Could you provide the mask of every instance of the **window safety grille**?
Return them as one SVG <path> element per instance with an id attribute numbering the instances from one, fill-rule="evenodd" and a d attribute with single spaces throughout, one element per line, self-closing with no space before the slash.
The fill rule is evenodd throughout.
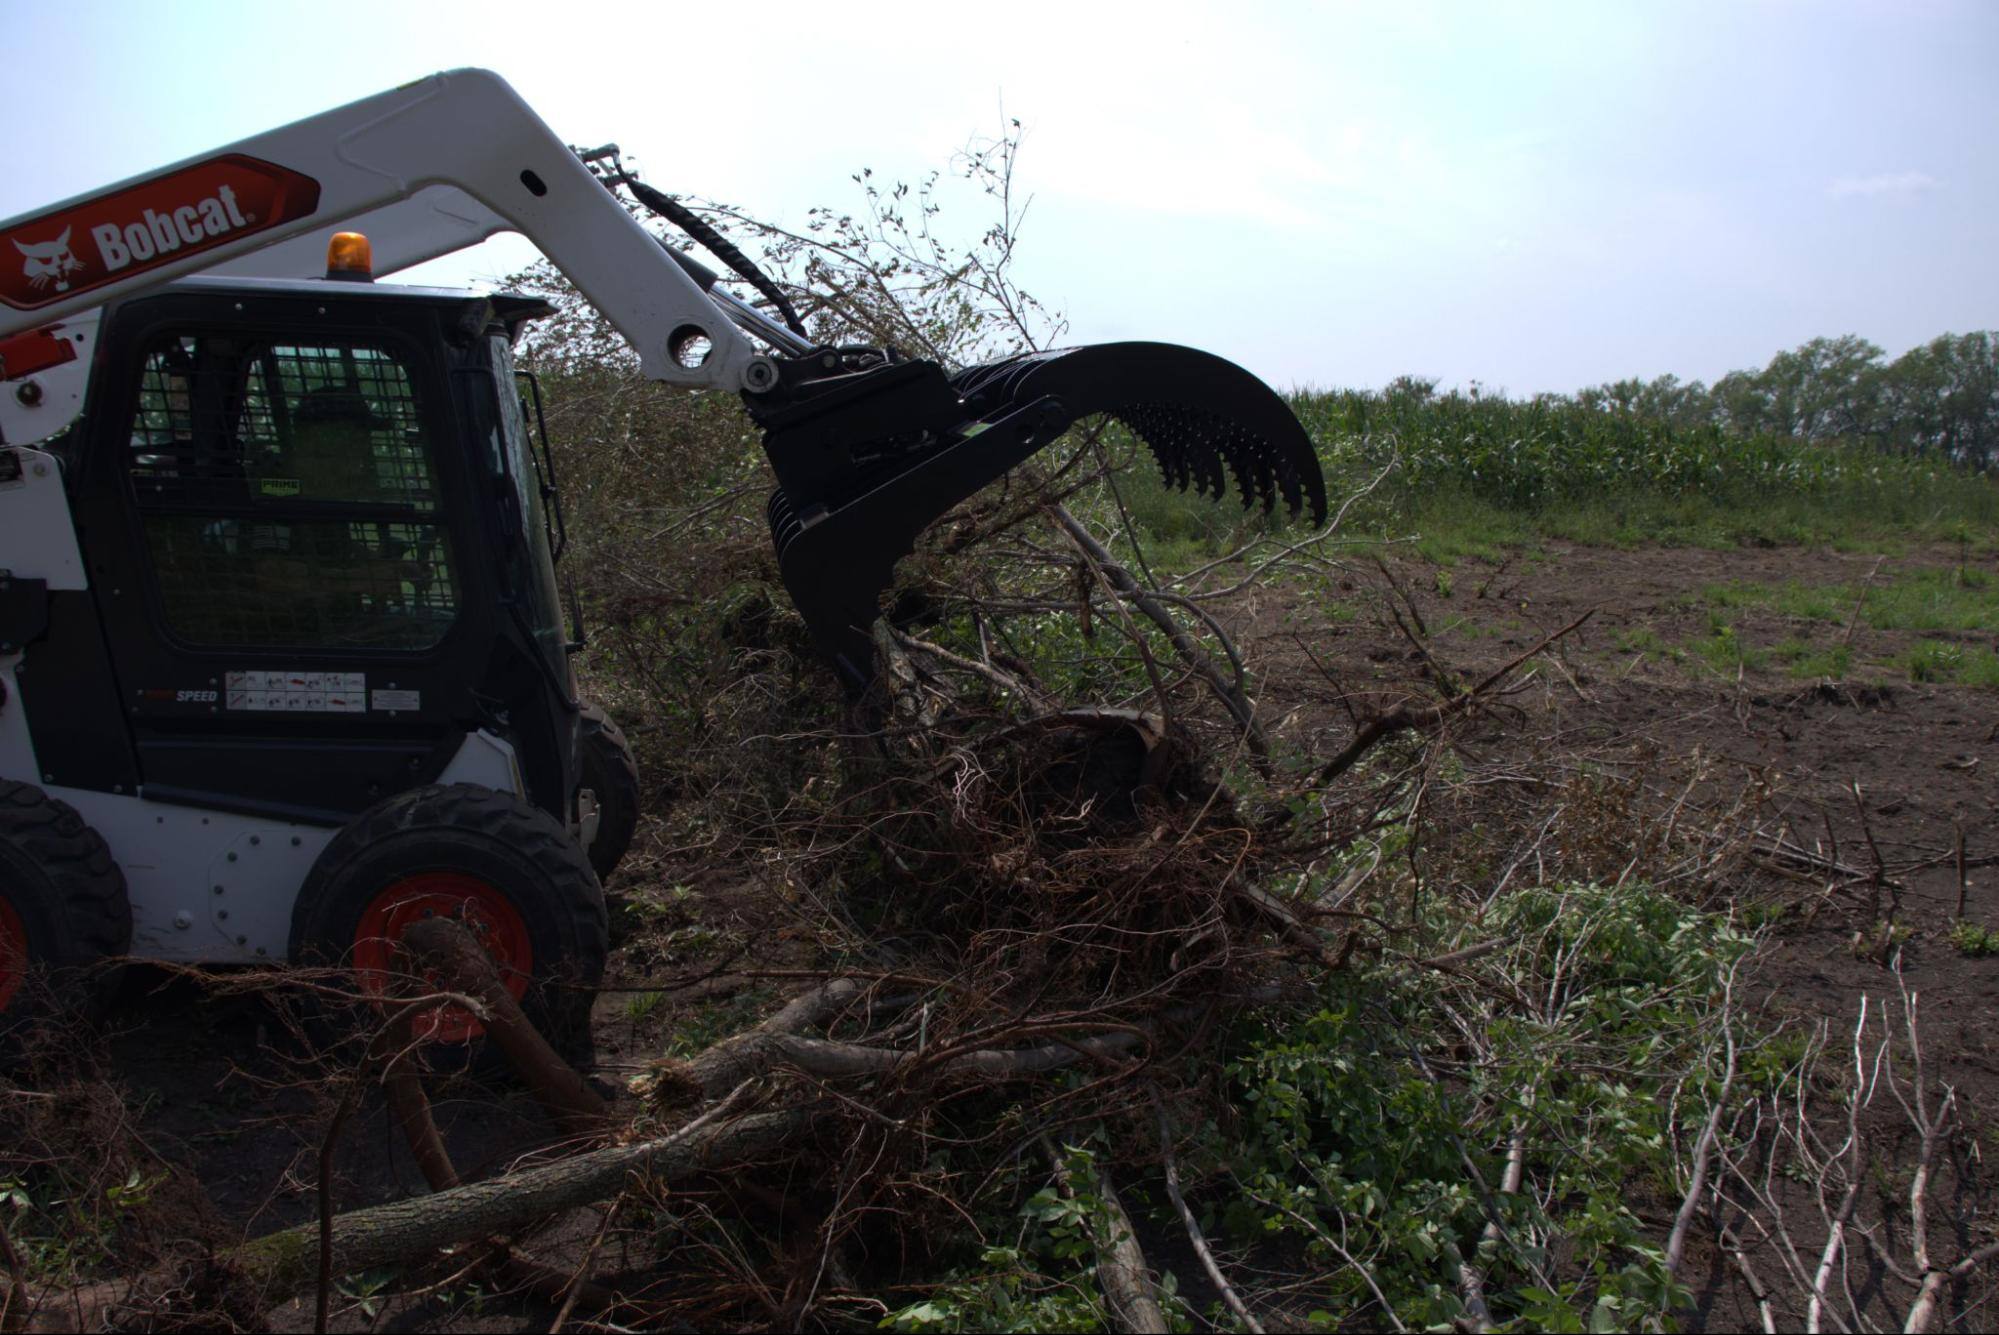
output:
<path id="1" fill-rule="evenodd" d="M 147 352 L 130 438 L 129 472 L 168 627 L 179 638 L 202 644 L 259 647 L 419 650 L 440 641 L 458 610 L 458 592 L 438 505 L 434 451 L 409 369 L 388 347 L 356 342 L 303 345 L 218 335 L 179 335 L 158 339 Z"/>

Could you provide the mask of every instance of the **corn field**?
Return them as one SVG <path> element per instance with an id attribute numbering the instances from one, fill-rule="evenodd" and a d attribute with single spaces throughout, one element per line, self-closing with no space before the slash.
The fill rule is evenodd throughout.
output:
<path id="1" fill-rule="evenodd" d="M 1745 502 L 1776 493 L 1824 498 L 1950 490 L 1990 518 L 1996 491 L 1990 482 L 1929 457 L 1894 454 L 1866 445 L 1813 442 L 1781 434 L 1737 434 L 1715 424 L 1681 425 L 1632 413 L 1608 412 L 1559 397 L 1517 401 L 1471 393 L 1432 394 L 1393 388 L 1384 392 L 1342 391 L 1296 395 L 1291 404 L 1333 461 L 1349 471 L 1373 471 L 1395 460 L 1398 489 L 1421 492 L 1443 487 L 1505 507 L 1529 509 L 1627 491 Z"/>

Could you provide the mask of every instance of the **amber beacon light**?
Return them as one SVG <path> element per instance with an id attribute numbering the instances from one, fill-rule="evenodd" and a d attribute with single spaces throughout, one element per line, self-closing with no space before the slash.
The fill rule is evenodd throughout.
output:
<path id="1" fill-rule="evenodd" d="M 372 281 L 372 255 L 370 242 L 364 234 L 356 232 L 338 232 L 333 235 L 328 246 L 326 275 L 328 279 L 365 282 Z"/>

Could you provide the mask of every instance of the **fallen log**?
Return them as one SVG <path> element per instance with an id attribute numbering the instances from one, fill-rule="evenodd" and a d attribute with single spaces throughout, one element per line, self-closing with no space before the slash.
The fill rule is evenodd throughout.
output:
<path id="1" fill-rule="evenodd" d="M 516 1231 L 545 1216 L 599 1201 L 616 1194 L 635 1173 L 670 1183 L 700 1171 L 765 1155 L 809 1133 L 815 1123 L 810 1110 L 803 1108 L 739 1117 L 731 1115 L 745 1100 L 740 1091 L 689 1124 L 659 1138 L 586 1152 L 506 1175 L 423 1196 L 345 1213 L 332 1220 L 333 1271 L 338 1274 L 396 1265 L 466 1239 Z M 249 1241 L 225 1255 L 269 1302 L 297 1294 L 314 1276 L 318 1226 L 302 1225 Z"/>
<path id="2" fill-rule="evenodd" d="M 1089 1187 L 1095 1201 L 1095 1216 L 1088 1229 L 1097 1257 L 1097 1281 L 1106 1303 L 1111 1329 L 1131 1335 L 1162 1335 L 1170 1329 L 1149 1264 L 1136 1239 L 1135 1230 L 1106 1172 L 1094 1166 Z M 1079 1194 L 1068 1164 L 1052 1142 L 1043 1136 L 1042 1145 L 1063 1194 L 1073 1199 Z"/>
<path id="3" fill-rule="evenodd" d="M 802 1108 L 736 1117 L 749 1092 L 745 1086 L 706 1113 L 666 1135 L 635 1143 L 604 1148 L 423 1196 L 342 1213 L 331 1220 L 331 1273 L 337 1276 L 371 1269 L 403 1266 L 455 1243 L 518 1231 L 547 1216 L 614 1196 L 635 1173 L 668 1182 L 767 1154 L 809 1137 L 815 1125 L 814 1110 Z M 185 1263 L 124 1281 L 94 1284 L 72 1290 L 29 1292 L 25 1329 L 36 1332 L 100 1328 L 116 1314 L 166 1310 L 191 1287 L 230 1290 L 232 1307 L 266 1309 L 310 1290 L 318 1276 L 321 1232 L 316 1221 L 271 1233 L 223 1251 L 205 1262 L 210 1283 L 190 1285 Z"/>

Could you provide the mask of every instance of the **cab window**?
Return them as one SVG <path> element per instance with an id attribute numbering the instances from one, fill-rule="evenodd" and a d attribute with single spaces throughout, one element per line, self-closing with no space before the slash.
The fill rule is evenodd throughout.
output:
<path id="1" fill-rule="evenodd" d="M 176 638 L 196 645 L 413 651 L 431 648 L 445 636 L 459 607 L 458 583 L 439 506 L 435 450 L 413 369 L 394 347 L 370 340 L 299 343 L 230 334 L 183 333 L 158 337 L 148 346 L 131 422 L 127 470 L 166 628 Z"/>

